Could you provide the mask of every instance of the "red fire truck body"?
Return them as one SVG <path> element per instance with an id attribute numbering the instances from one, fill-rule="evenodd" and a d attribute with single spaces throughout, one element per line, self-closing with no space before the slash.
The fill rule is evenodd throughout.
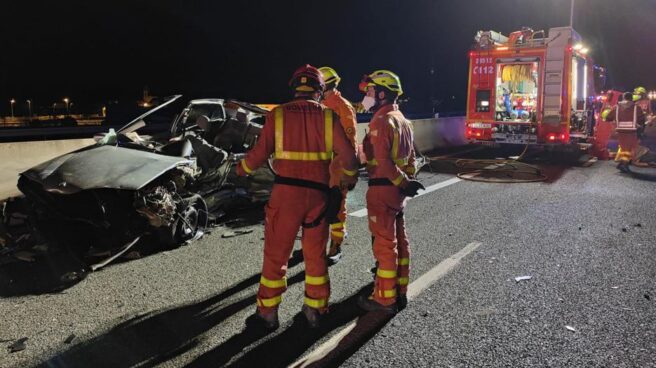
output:
<path id="1" fill-rule="evenodd" d="M 470 54 L 469 79 L 466 124 L 466 136 L 472 143 L 493 144 L 523 144 L 556 145 L 586 142 L 591 133 L 594 124 L 595 96 L 595 83 L 602 78 L 603 69 L 595 66 L 587 54 L 588 50 L 582 46 L 580 36 L 570 27 L 551 28 L 547 34 L 543 31 L 536 32 L 527 28 L 513 33 L 508 37 L 493 31 L 479 32 L 476 37 L 476 43 Z"/>

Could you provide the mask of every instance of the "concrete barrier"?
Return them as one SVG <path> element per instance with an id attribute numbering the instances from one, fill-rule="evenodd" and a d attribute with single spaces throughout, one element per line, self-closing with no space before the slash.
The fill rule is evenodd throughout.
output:
<path id="1" fill-rule="evenodd" d="M 464 117 L 450 117 L 448 118 L 440 118 L 413 120 L 414 133 L 416 145 L 421 152 L 427 152 L 439 148 L 464 145 L 468 143 L 465 137 L 465 128 Z M 362 123 L 357 125 L 357 132 L 360 142 L 364 138 L 366 131 L 368 131 L 368 123 Z"/>
<path id="2" fill-rule="evenodd" d="M 75 139 L 65 140 L 43 141 L 0 143 L 0 159 L 2 163 L 0 173 L 0 200 L 12 196 L 20 194 L 16 186 L 19 173 L 28 169 L 44 161 L 95 143 L 94 140 L 90 139 Z"/>

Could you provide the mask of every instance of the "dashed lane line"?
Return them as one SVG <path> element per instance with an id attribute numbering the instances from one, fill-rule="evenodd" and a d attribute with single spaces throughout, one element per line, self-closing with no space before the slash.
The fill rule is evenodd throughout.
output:
<path id="1" fill-rule="evenodd" d="M 432 185 L 428 187 L 424 190 L 418 193 L 419 194 L 412 199 L 415 199 L 421 196 L 429 193 L 446 187 L 459 182 L 463 180 L 459 178 L 453 178 Z M 367 217 L 367 210 L 368 209 L 364 208 L 353 212 L 349 214 L 349 216 L 358 217 Z"/>
<path id="2" fill-rule="evenodd" d="M 407 294 L 409 302 L 411 301 L 449 272 L 459 265 L 462 259 L 477 249 L 483 243 L 479 242 L 472 242 L 467 245 L 458 252 L 440 263 L 417 279 L 409 285 Z M 337 347 L 342 340 L 357 326 L 357 318 L 327 341 L 318 347 L 303 358 L 288 367 L 301 368 L 306 367 L 321 360 Z"/>

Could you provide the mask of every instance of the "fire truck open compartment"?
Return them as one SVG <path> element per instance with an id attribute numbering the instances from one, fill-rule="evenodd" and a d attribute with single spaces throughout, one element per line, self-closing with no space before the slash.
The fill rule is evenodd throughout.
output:
<path id="1" fill-rule="evenodd" d="M 497 64 L 496 87 L 496 99 L 495 120 L 501 122 L 505 121 L 528 122 L 535 119 L 537 103 L 539 83 L 538 74 L 538 62 L 520 62 L 499 60 Z"/>

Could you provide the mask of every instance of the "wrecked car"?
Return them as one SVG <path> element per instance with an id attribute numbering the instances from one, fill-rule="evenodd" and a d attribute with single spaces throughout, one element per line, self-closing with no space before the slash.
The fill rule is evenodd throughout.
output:
<path id="1" fill-rule="evenodd" d="M 181 97 L 177 95 L 135 119 L 120 129 L 96 137 L 97 143 L 42 163 L 20 174 L 18 188 L 32 203 L 38 229 L 50 238 L 54 237 L 69 246 L 74 245 L 77 252 L 87 252 L 91 246 L 95 249 L 115 249 L 123 246 L 126 250 L 144 236 L 150 236 L 158 245 L 173 246 L 200 237 L 209 224 L 222 216 L 228 209 L 267 202 L 274 178 L 270 165 L 261 168 L 248 178 L 237 177 L 233 169 L 240 158 L 254 145 L 260 135 L 266 110 L 244 102 L 219 99 L 192 100 L 182 112 L 175 117 L 167 130 L 153 133 L 149 128 L 148 117 Z"/>

